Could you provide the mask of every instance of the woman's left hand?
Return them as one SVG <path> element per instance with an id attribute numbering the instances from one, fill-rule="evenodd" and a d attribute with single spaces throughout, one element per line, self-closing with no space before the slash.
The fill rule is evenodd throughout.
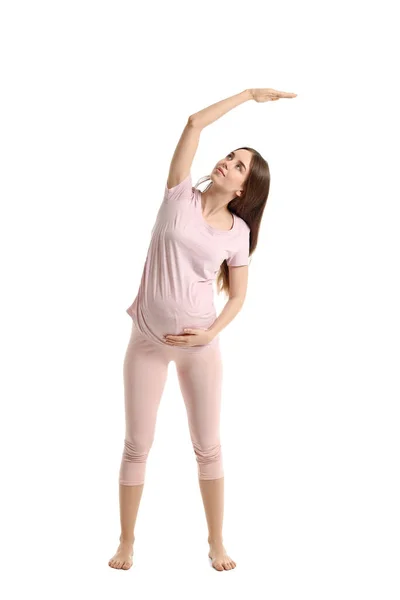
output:
<path id="1" fill-rule="evenodd" d="M 205 345 L 212 341 L 213 337 L 214 337 L 209 330 L 185 328 L 182 335 L 172 335 L 168 334 L 164 336 L 164 342 L 170 345 L 183 346 L 194 346 Z"/>

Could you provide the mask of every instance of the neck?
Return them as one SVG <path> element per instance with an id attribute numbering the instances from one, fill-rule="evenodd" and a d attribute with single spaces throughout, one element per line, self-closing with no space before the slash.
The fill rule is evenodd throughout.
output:
<path id="1" fill-rule="evenodd" d="M 201 196 L 203 212 L 205 217 L 213 216 L 219 214 L 229 212 L 227 206 L 232 199 L 231 195 L 227 195 L 227 193 L 222 193 L 212 189 L 212 185 L 209 191 L 201 192 Z"/>

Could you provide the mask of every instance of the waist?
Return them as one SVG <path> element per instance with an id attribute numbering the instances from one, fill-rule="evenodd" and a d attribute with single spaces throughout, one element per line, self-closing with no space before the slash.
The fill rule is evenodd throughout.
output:
<path id="1" fill-rule="evenodd" d="M 147 295 L 139 295 L 139 302 L 146 312 L 160 316 L 168 314 L 179 316 L 205 317 L 213 315 L 216 311 L 213 296 L 208 297 L 198 297 L 195 301 L 191 301 L 187 298 L 179 298 L 171 296 L 161 297 L 150 297 Z"/>

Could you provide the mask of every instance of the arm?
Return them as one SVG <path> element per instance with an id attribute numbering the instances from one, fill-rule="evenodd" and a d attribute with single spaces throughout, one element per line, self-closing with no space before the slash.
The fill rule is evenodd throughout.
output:
<path id="1" fill-rule="evenodd" d="M 297 94 L 280 91 L 270 88 L 254 88 L 247 89 L 233 96 L 229 97 L 214 104 L 190 116 L 190 120 L 197 128 L 201 129 L 212 123 L 229 111 L 239 105 L 248 100 L 255 100 L 257 103 L 278 100 L 281 98 L 295 98 Z"/>
<path id="2" fill-rule="evenodd" d="M 230 110 L 248 100 L 253 99 L 253 90 L 249 89 L 226 99 L 220 101 L 190 116 L 180 138 L 171 161 L 167 184 L 169 190 L 184 180 L 189 174 L 194 157 L 198 147 L 201 130 L 205 127 L 219 118 Z"/>
<path id="3" fill-rule="evenodd" d="M 195 128 L 189 118 L 176 147 L 171 161 L 167 183 L 167 188 L 170 189 L 180 183 L 189 175 L 192 163 L 198 147 L 200 132 L 199 128 Z"/>
<path id="4" fill-rule="evenodd" d="M 243 306 L 246 294 L 248 281 L 248 268 L 247 264 L 242 266 L 234 267 L 229 267 L 229 285 L 230 289 L 229 298 L 220 314 L 209 329 L 207 330 L 212 339 L 233 320 Z"/>
<path id="5" fill-rule="evenodd" d="M 241 104 L 253 98 L 253 90 L 247 88 L 246 90 L 218 102 L 194 114 L 189 117 L 190 122 L 197 128 L 201 130 L 208 125 L 212 123 L 232 109 Z"/>

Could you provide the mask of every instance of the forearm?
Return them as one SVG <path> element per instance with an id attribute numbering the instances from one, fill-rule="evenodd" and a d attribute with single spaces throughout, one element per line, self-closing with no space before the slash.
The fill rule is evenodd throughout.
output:
<path id="1" fill-rule="evenodd" d="M 230 298 L 226 303 L 223 309 L 217 318 L 213 323 L 208 329 L 213 338 L 221 331 L 231 322 L 241 309 L 243 305 L 243 300 L 239 298 Z"/>
<path id="2" fill-rule="evenodd" d="M 190 120 L 192 124 L 200 128 L 203 128 L 212 123 L 232 109 L 248 100 L 252 99 L 252 93 L 251 89 L 247 89 L 233 96 L 229 97 L 199 111 L 190 116 Z"/>

